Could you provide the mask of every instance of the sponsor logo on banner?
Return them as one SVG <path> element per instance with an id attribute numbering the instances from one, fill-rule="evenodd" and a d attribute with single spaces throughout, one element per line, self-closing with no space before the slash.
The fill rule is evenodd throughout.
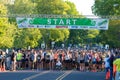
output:
<path id="1" fill-rule="evenodd" d="M 57 26 L 51 25 L 47 25 L 44 27 L 50 29 L 51 28 L 55 28 Z"/>
<path id="2" fill-rule="evenodd" d="M 89 29 L 89 27 L 87 26 L 80 26 L 80 29 Z"/>
<path id="3" fill-rule="evenodd" d="M 68 26 L 56 26 L 56 28 L 68 28 Z"/>
<path id="4" fill-rule="evenodd" d="M 37 28 L 45 28 L 45 25 L 37 25 Z"/>
<path id="5" fill-rule="evenodd" d="M 97 29 L 99 27 L 95 26 L 88 26 L 89 29 Z"/>
<path id="6" fill-rule="evenodd" d="M 79 29 L 79 26 L 69 26 L 70 29 Z"/>

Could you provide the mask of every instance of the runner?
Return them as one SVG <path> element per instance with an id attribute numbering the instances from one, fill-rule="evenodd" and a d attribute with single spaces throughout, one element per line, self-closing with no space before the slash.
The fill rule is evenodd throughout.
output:
<path id="1" fill-rule="evenodd" d="M 22 59 L 23 55 L 19 49 L 16 57 L 17 59 L 17 68 L 20 69 L 21 69 Z"/>
<path id="2" fill-rule="evenodd" d="M 84 66 L 85 68 L 84 59 L 85 61 L 84 57 L 85 58 L 84 56 L 84 52 L 79 52 L 80 54 L 80 71 L 84 71 Z"/>
<path id="3" fill-rule="evenodd" d="M 42 70 L 43 66 L 42 64 L 42 60 L 41 55 L 42 55 L 42 51 L 40 50 L 41 51 L 37 51 L 37 70 Z"/>
<path id="4" fill-rule="evenodd" d="M 65 54 L 65 66 L 66 70 L 68 70 L 70 65 L 70 55 L 68 50 Z"/>
<path id="5" fill-rule="evenodd" d="M 30 61 L 31 59 L 31 66 L 32 64 L 31 69 L 35 70 L 33 69 L 38 69 L 36 68 L 37 64 L 37 54 L 35 50 L 34 49 L 33 53 L 31 53 Z"/>
<path id="6" fill-rule="evenodd" d="M 47 70 L 51 69 L 50 68 L 50 57 L 51 55 L 50 50 L 47 50 L 47 51 L 46 55 L 44 55 L 46 67 Z"/>
<path id="7" fill-rule="evenodd" d="M 92 58 L 92 71 L 95 72 L 96 72 L 96 65 L 97 61 L 96 58 L 95 53 L 93 53 Z"/>
<path id="8" fill-rule="evenodd" d="M 85 53 L 85 71 L 88 71 L 89 69 L 89 60 L 88 53 Z"/>
<path id="9" fill-rule="evenodd" d="M 52 50 L 50 50 L 50 70 L 53 70 L 54 66 L 54 54 Z"/>
<path id="10" fill-rule="evenodd" d="M 14 52 L 12 52 L 11 59 L 12 62 L 11 67 L 11 71 L 16 71 L 16 53 Z"/>
<path id="11" fill-rule="evenodd" d="M 77 70 L 80 70 L 80 53 L 77 52 Z"/>

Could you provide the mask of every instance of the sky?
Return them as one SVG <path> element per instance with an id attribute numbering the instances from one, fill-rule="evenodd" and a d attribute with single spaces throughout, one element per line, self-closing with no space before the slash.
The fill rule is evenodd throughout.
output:
<path id="1" fill-rule="evenodd" d="M 68 0 L 75 3 L 73 4 L 75 4 L 77 9 L 79 12 L 80 13 L 82 13 L 82 15 L 93 15 L 92 12 L 91 7 L 94 3 L 94 0 Z"/>

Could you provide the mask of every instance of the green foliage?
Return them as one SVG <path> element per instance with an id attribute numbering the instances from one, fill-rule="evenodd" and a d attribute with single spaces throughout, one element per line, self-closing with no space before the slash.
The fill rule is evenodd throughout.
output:
<path id="1" fill-rule="evenodd" d="M 120 21 L 118 15 L 120 14 L 120 1 L 118 0 L 95 0 L 95 2 L 92 8 L 94 14 L 102 17 L 103 16 L 108 16 L 111 18 L 111 20 L 109 22 L 109 29 L 106 31 L 100 31 L 100 34 L 99 39 L 100 39 L 102 43 L 107 44 L 108 44 L 112 47 L 120 47 L 120 29 L 119 24 L 120 26 Z M 118 18 L 117 20 L 113 19 L 112 19 L 113 18 L 109 16 L 115 16 L 117 18 Z"/>
<path id="2" fill-rule="evenodd" d="M 0 21 L 0 43 L 2 47 L 6 47 L 6 45 L 8 45 L 7 47 L 13 47 L 11 46 L 18 48 L 28 48 L 26 47 L 31 46 L 32 48 L 36 47 L 40 44 L 41 38 L 42 36 L 43 41 L 45 41 L 48 45 L 48 43 L 53 41 L 58 42 L 64 42 L 68 39 L 69 42 L 76 43 L 85 42 L 88 38 L 92 39 L 99 35 L 99 31 L 95 30 L 77 30 L 59 29 L 25 29 L 19 29 L 14 26 L 18 26 L 16 25 L 11 25 L 8 21 L 8 19 L 9 18 L 1 18 Z M 23 16 L 27 16 L 29 14 L 50 14 L 55 15 L 53 14 L 64 15 L 77 15 L 79 14 L 74 3 L 68 1 L 60 0 L 15 0 L 15 4 L 10 5 L 9 3 L 7 6 L 7 8 L 3 6 L 2 5 L 2 9 L 0 9 L 0 14 L 5 15 L 8 13 L 10 14 L 23 14 Z M 9 19 L 9 20 L 12 24 L 15 23 L 16 23 L 15 18 L 14 18 Z M 4 41 L 3 43 L 3 38 L 8 41 L 8 43 Z M 8 12 L 7 11 L 8 8 Z M 82 15 L 81 17 L 83 17 Z"/>
<path id="3" fill-rule="evenodd" d="M 110 30 L 102 32 L 101 34 L 102 40 L 106 41 L 104 42 L 110 44 L 111 47 L 120 47 L 120 25 L 119 27 L 120 23 L 120 20 L 114 20 L 110 21 L 110 22 L 109 26 L 110 24 L 109 29 Z"/>
<path id="4" fill-rule="evenodd" d="M 42 33 L 44 41 L 47 41 L 45 40 L 50 41 L 48 40 L 52 41 L 56 41 L 55 42 L 59 41 L 63 41 L 69 37 L 69 30 L 65 29 L 48 29 L 50 30 L 46 29 L 40 29 L 41 34 Z"/>
<path id="5" fill-rule="evenodd" d="M 76 8 L 75 4 L 69 1 L 66 1 L 66 2 L 70 7 L 70 8 L 67 12 L 67 14 L 75 15 L 79 15 L 79 13 Z"/>
<path id="6" fill-rule="evenodd" d="M 63 15 L 68 14 L 67 11 L 70 10 L 70 6 L 65 2 L 62 0 L 48 0 L 50 1 L 46 0 L 38 0 L 36 4 L 38 5 L 36 6 L 38 14 L 53 14 L 57 15 L 55 14 Z M 59 41 L 63 41 L 69 37 L 69 30 L 65 29 L 66 30 L 61 29 L 63 30 L 57 29 L 48 29 L 50 30 L 46 29 L 40 29 L 41 32 L 43 36 L 43 38 L 45 42 L 52 41 L 58 42 Z"/>
<path id="7" fill-rule="evenodd" d="M 14 38 L 13 34 L 14 36 L 14 30 L 16 29 L 14 25 L 9 23 L 8 20 L 8 18 L 2 17 L 0 19 L 0 48 L 9 48 L 13 46 Z M 0 15 L 6 15 L 7 13 L 7 8 L 3 5 L 5 4 L 1 4 L 0 2 Z"/>
<path id="8" fill-rule="evenodd" d="M 120 13 L 120 8 L 119 4 L 120 6 L 120 1 L 118 0 L 95 0 L 95 2 L 92 8 L 94 14 L 100 16 L 100 15 L 103 16 L 115 15 L 119 15 Z"/>
<path id="9" fill-rule="evenodd" d="M 46 0 L 39 0 L 37 3 L 37 7 L 36 7 L 39 14 L 67 14 L 66 10 L 67 12 L 70 8 L 71 7 L 62 0 L 48 0 L 50 1 Z"/>
<path id="10" fill-rule="evenodd" d="M 50 39 L 53 41 L 63 41 L 64 39 L 64 33 L 63 33 L 58 29 L 51 29 L 50 32 Z"/>
<path id="11" fill-rule="evenodd" d="M 50 34 L 50 39 L 53 41 L 62 41 L 66 40 L 69 36 L 69 30 L 65 29 L 60 29 L 62 30 L 56 29 L 51 29 L 50 32 L 51 36 Z"/>
<path id="12" fill-rule="evenodd" d="M 88 33 L 87 38 L 94 38 L 99 35 L 99 30 L 88 30 L 87 35 Z"/>
<path id="13" fill-rule="evenodd" d="M 77 43 L 83 42 L 83 41 L 86 37 L 87 31 L 85 30 L 70 30 L 69 42 L 72 43 L 79 44 Z"/>
<path id="14" fill-rule="evenodd" d="M 37 46 L 38 46 L 39 42 L 38 42 L 42 36 L 39 30 L 40 29 L 19 29 L 17 28 L 15 32 L 14 39 L 14 43 L 13 47 L 20 48 L 28 48 L 26 47 L 31 46 L 33 48 Z M 31 1 L 33 0 L 15 0 L 15 4 L 13 5 L 6 5 L 8 6 L 9 14 L 18 14 L 22 16 L 23 15 L 24 16 L 28 16 L 26 15 L 35 13 L 36 10 L 35 9 L 36 4 Z M 8 21 L 16 23 L 16 20 L 13 18 L 12 18 Z"/>
<path id="15" fill-rule="evenodd" d="M 22 14 L 23 16 L 27 16 L 27 14 L 31 14 L 34 13 L 34 9 L 36 4 L 35 4 L 29 0 L 15 0 L 15 1 L 14 5 L 8 5 L 8 7 L 10 14 Z"/>
<path id="16" fill-rule="evenodd" d="M 28 48 L 26 47 L 31 46 L 33 48 L 38 46 L 38 42 L 39 40 L 42 36 L 39 30 L 37 29 L 25 29 L 21 30 L 23 29 L 18 29 L 18 30 L 16 34 L 14 43 L 14 47 L 19 48 Z"/>

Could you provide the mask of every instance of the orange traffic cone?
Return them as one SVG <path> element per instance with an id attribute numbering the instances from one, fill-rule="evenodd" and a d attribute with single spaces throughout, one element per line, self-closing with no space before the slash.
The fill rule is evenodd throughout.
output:
<path id="1" fill-rule="evenodd" d="M 3 71 L 6 71 L 5 66 L 3 67 Z"/>
<path id="2" fill-rule="evenodd" d="M 3 66 L 1 69 L 1 72 L 3 72 Z"/>
<path id="3" fill-rule="evenodd" d="M 117 69 L 116 65 L 113 65 L 113 77 L 115 78 L 117 70 Z"/>
<path id="4" fill-rule="evenodd" d="M 110 72 L 109 70 L 106 74 L 106 80 L 109 80 L 110 76 Z"/>
<path id="5" fill-rule="evenodd" d="M 2 72 L 2 66 L 0 66 L 0 72 Z"/>
<path id="6" fill-rule="evenodd" d="M 5 67 L 2 67 L 1 70 L 1 72 L 4 72 L 5 71 Z"/>
<path id="7" fill-rule="evenodd" d="M 1 71 L 1 66 L 0 68 L 0 73 Z"/>
<path id="8" fill-rule="evenodd" d="M 95 69 L 91 71 L 93 72 L 98 72 L 95 70 Z"/>

